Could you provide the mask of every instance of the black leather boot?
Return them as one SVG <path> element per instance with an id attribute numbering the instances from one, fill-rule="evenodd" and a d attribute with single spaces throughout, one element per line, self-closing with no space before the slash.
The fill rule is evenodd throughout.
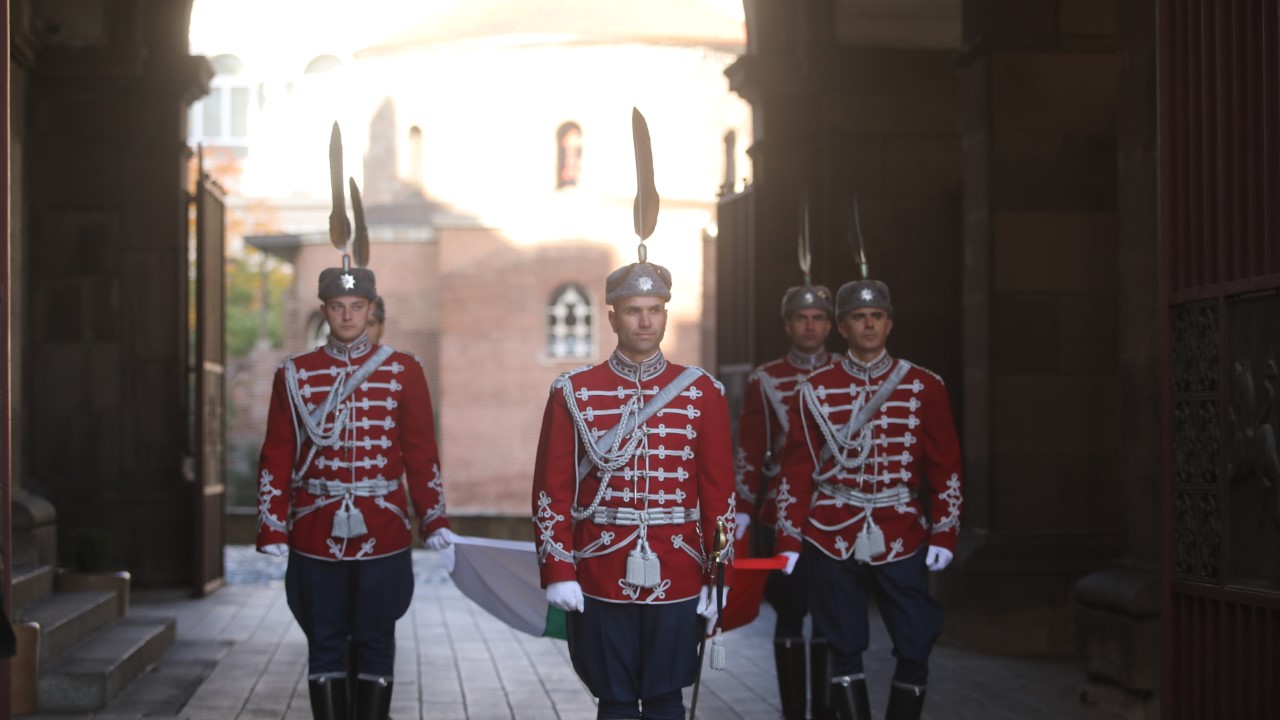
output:
<path id="1" fill-rule="evenodd" d="M 831 679 L 831 705 L 835 717 L 841 720 L 871 720 L 871 716 L 865 674 L 835 677 Z"/>
<path id="2" fill-rule="evenodd" d="M 891 687 L 888 705 L 886 712 L 885 720 L 917 720 L 921 717 L 925 696 L 925 685 L 917 686 L 894 681 Z"/>
<path id="3" fill-rule="evenodd" d="M 803 636 L 774 639 L 775 660 L 782 713 L 784 720 L 804 720 L 806 713 L 806 689 L 805 642 Z"/>
<path id="4" fill-rule="evenodd" d="M 326 676 L 313 679 L 309 679 L 308 683 L 311 706 L 314 720 L 348 720 L 348 695 L 349 689 L 348 682 L 345 677 Z"/>
<path id="5" fill-rule="evenodd" d="M 354 720 L 388 720 L 393 686 L 393 677 L 372 678 L 367 676 L 361 676 L 357 681 Z"/>
<path id="6" fill-rule="evenodd" d="M 823 638 L 814 638 L 810 640 L 809 667 L 810 695 L 810 717 L 814 720 L 830 720 L 834 717 L 831 706 L 830 649 L 827 641 Z"/>

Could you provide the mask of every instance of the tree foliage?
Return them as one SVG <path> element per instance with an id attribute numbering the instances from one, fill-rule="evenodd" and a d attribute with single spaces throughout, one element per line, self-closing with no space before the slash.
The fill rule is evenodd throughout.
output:
<path id="1" fill-rule="evenodd" d="M 247 248 L 241 256 L 227 258 L 226 329 L 227 355 L 232 358 L 246 355 L 260 338 L 266 339 L 273 348 L 280 348 L 283 343 L 282 298 L 291 281 L 291 271 L 288 265 L 253 248 Z"/>

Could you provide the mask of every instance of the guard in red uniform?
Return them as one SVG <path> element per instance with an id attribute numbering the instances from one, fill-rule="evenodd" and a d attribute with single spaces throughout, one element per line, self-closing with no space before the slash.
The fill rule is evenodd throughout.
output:
<path id="1" fill-rule="evenodd" d="M 840 717 L 849 720 L 871 719 L 861 655 L 868 645 L 867 600 L 872 591 L 892 640 L 897 661 L 886 720 L 917 720 L 922 712 L 930 651 L 942 627 L 942 608 L 928 593 L 927 570 L 940 571 L 951 561 L 956 545 L 962 500 L 961 455 L 946 388 L 938 375 L 887 354 L 886 342 L 893 325 L 888 286 L 876 280 L 861 280 L 842 285 L 836 299 L 837 326 L 850 348 L 845 358 L 800 383 L 789 413 L 789 433 L 783 452 L 778 494 L 777 548 L 794 565 L 802 549 L 810 565 L 811 609 L 815 632 L 827 638 L 832 651 L 832 702 Z"/>
<path id="2" fill-rule="evenodd" d="M 671 278 L 667 269 L 642 261 L 612 272 L 606 283 L 606 302 L 613 306 L 608 318 L 619 343 L 607 362 L 561 375 L 553 384 L 543 420 L 532 491 L 532 505 L 542 582 L 550 603 L 568 611 L 569 652 L 578 675 L 598 699 L 598 718 L 681 720 L 686 716 L 680 689 L 695 682 L 704 617 L 713 622 L 718 609 L 712 598 L 712 544 L 718 520 L 733 537 L 734 483 L 728 409 L 722 386 L 702 369 L 668 363 L 659 347 L 665 331 Z"/>
<path id="3" fill-rule="evenodd" d="M 738 426 L 739 440 L 735 468 L 738 502 L 737 532 L 740 538 L 749 527 L 753 535 L 753 555 L 773 556 L 779 462 L 788 427 L 787 410 L 799 382 L 812 373 L 830 365 L 833 360 L 824 345 L 832 326 L 832 294 L 827 287 L 807 283 L 787 289 L 782 302 L 783 327 L 792 344 L 787 355 L 757 367 L 748 378 Z M 807 560 L 802 556 L 791 574 L 771 573 L 764 594 L 775 610 L 774 653 L 783 715 L 786 720 L 803 720 L 806 716 L 806 687 L 812 687 L 812 718 L 826 718 L 828 701 L 828 651 L 825 639 L 815 635 L 810 639 L 809 683 L 806 679 L 804 617 L 809 613 Z"/>
<path id="4" fill-rule="evenodd" d="M 415 356 L 369 342 L 366 330 L 377 296 L 374 274 L 365 267 L 324 269 L 319 278 L 321 309 L 330 326 L 330 340 L 321 348 L 289 358 L 276 372 L 260 464 L 258 550 L 288 557 L 286 591 L 290 608 L 308 638 L 309 682 L 313 716 L 319 720 L 346 719 L 351 707 L 357 720 L 384 720 L 388 717 L 393 675 L 395 622 L 407 611 L 414 589 L 410 549 L 415 524 L 430 547 L 441 549 L 450 543 L 430 394 L 421 363 Z M 354 666 L 348 668 L 348 642 Z"/>

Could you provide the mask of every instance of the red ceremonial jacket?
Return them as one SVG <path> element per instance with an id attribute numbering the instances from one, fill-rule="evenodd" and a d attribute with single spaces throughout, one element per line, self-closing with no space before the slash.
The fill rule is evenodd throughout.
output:
<path id="1" fill-rule="evenodd" d="M 298 553 L 324 560 L 372 559 L 407 549 L 412 541 L 411 524 L 418 523 L 423 538 L 448 525 L 430 395 L 421 362 L 411 354 L 394 351 L 347 397 L 333 407 L 309 430 L 304 414 L 336 402 L 329 396 L 339 378 L 348 378 L 380 349 L 363 336 L 349 347 L 333 341 L 312 351 L 289 358 L 276 372 L 259 467 L 259 512 L 258 547 L 287 542 Z M 418 517 L 411 518 L 405 491 L 406 484 Z"/>
<path id="2" fill-rule="evenodd" d="M 938 375 L 885 354 L 868 365 L 849 356 L 802 381 L 789 411 L 789 434 L 784 448 L 778 495 L 777 551 L 799 551 L 804 540 L 836 559 L 852 558 L 857 537 L 864 527 L 869 506 L 873 523 L 883 531 L 885 552 L 869 560 L 874 565 L 909 557 L 926 543 L 955 551 L 962 502 L 961 455 L 946 389 Z M 897 386 L 868 422 L 849 439 L 847 424 L 901 365 L 906 370 Z M 844 463 L 822 452 L 834 436 Z M 929 516 L 925 517 L 920 496 L 928 496 Z"/>
<path id="3" fill-rule="evenodd" d="M 776 522 L 776 491 L 782 445 L 787 433 L 786 409 L 794 394 L 797 383 L 812 373 L 831 364 L 832 356 L 824 350 L 810 357 L 793 351 L 787 355 L 757 367 L 748 378 L 738 425 L 739 441 L 735 461 L 735 475 L 739 511 L 751 514 L 755 521 L 772 529 Z"/>
<path id="4" fill-rule="evenodd" d="M 701 586 L 713 583 L 712 547 L 717 520 L 725 520 L 727 534 L 726 565 L 731 564 L 734 515 L 732 456 L 728 409 L 722 385 L 698 368 L 696 380 L 635 430 L 611 445 L 603 458 L 610 471 L 591 461 L 581 482 L 577 482 L 578 462 L 589 454 L 584 444 L 594 443 L 622 420 L 631 416 L 686 369 L 666 361 L 660 352 L 639 366 L 615 351 L 607 362 L 561 375 L 553 384 L 544 415 L 532 489 L 532 504 L 542 585 L 576 579 L 587 596 L 614 602 L 667 603 L 698 597 Z M 643 540 L 657 557 L 661 580 L 650 588 L 626 582 L 629 555 L 643 548 Z M 643 529 L 638 514 L 660 518 Z"/>

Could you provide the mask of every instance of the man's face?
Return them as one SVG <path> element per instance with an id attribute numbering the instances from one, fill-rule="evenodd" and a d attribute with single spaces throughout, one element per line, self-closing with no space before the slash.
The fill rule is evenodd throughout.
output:
<path id="1" fill-rule="evenodd" d="M 365 333 L 372 314 L 373 303 L 364 298 L 355 296 L 338 296 L 323 303 L 321 307 L 330 329 L 330 336 L 340 343 L 349 344 L 360 338 Z"/>
<path id="2" fill-rule="evenodd" d="M 824 311 L 817 309 L 803 309 L 790 313 L 784 321 L 784 329 L 791 341 L 792 347 L 799 352 L 810 355 L 819 352 L 823 347 L 832 325 L 829 315 Z"/>
<path id="3" fill-rule="evenodd" d="M 632 297 L 618 301 L 608 315 L 610 324 L 618 339 L 618 346 L 623 355 L 635 362 L 640 362 L 650 357 L 657 351 L 664 336 L 667 317 L 666 305 L 661 299 L 653 297 Z"/>
<path id="4" fill-rule="evenodd" d="M 878 357 L 885 348 L 893 323 L 884 310 L 876 308 L 860 308 L 845 313 L 838 322 L 838 328 L 841 334 L 847 341 L 851 352 L 859 359 L 868 362 Z"/>
<path id="5" fill-rule="evenodd" d="M 370 319 L 367 326 L 367 331 L 370 342 L 377 344 L 380 343 L 384 328 L 384 324 L 371 315 Z"/>

